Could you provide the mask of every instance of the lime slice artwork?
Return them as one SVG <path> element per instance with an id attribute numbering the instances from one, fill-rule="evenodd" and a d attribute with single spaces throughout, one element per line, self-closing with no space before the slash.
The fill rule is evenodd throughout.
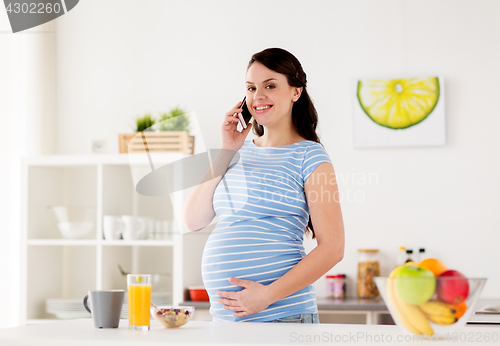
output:
<path id="1" fill-rule="evenodd" d="M 357 97 L 360 105 L 366 115 L 377 124 L 384 127 L 397 130 L 409 128 L 423 121 L 432 113 L 438 102 L 440 97 L 440 85 L 438 76 L 428 78 L 386 79 L 376 79 L 362 80 L 358 81 L 357 90 Z"/>

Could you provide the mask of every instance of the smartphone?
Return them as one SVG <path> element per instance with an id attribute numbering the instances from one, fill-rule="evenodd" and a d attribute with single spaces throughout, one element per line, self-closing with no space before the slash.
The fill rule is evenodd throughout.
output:
<path id="1" fill-rule="evenodd" d="M 241 108 L 243 109 L 242 113 L 237 113 L 241 124 L 242 126 L 244 130 L 245 128 L 246 130 L 247 126 L 252 118 L 252 116 L 249 111 L 246 104 L 246 95 L 242 101 L 242 105 Z"/>

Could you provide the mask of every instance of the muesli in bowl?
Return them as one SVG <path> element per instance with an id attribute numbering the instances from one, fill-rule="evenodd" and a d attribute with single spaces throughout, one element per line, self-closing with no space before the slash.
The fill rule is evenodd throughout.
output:
<path id="1" fill-rule="evenodd" d="M 153 318 L 156 321 L 166 328 L 176 328 L 181 326 L 187 323 L 192 317 L 194 313 L 195 308 L 191 306 L 171 306 L 162 305 L 154 307 L 152 306 L 150 310 Z"/>

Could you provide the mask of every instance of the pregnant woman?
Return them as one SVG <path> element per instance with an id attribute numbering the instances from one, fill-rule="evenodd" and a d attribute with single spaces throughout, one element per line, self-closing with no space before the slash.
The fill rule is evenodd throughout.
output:
<path id="1" fill-rule="evenodd" d="M 222 149 L 213 160 L 211 168 L 204 179 L 189 195 L 184 204 L 184 223 L 189 230 L 196 231 L 205 228 L 217 215 L 218 221 L 205 246 L 202 262 L 202 278 L 210 297 L 211 311 L 214 321 L 284 322 L 319 323 L 313 283 L 342 259 L 344 250 L 344 228 L 333 166 L 316 133 L 317 113 L 306 89 L 306 75 L 300 63 L 291 53 L 279 48 L 271 48 L 252 55 L 246 74 L 246 106 L 255 120 L 241 132 L 237 130 L 238 118 L 235 114 L 243 111 L 241 101 L 226 113 L 221 127 Z M 307 256 L 303 246 L 303 238 L 309 232 L 318 244 Z M 245 140 L 251 128 L 257 136 L 255 140 Z"/>

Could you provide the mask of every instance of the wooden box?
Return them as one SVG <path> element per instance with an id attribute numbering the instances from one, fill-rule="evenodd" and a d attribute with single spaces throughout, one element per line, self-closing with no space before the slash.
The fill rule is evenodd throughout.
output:
<path id="1" fill-rule="evenodd" d="M 144 131 L 128 134 L 119 134 L 119 147 L 120 153 L 144 153 L 148 152 L 153 153 L 169 153 L 180 152 L 190 154 L 194 154 L 194 136 L 189 136 L 187 131 L 160 131 L 156 132 L 150 131 Z"/>

